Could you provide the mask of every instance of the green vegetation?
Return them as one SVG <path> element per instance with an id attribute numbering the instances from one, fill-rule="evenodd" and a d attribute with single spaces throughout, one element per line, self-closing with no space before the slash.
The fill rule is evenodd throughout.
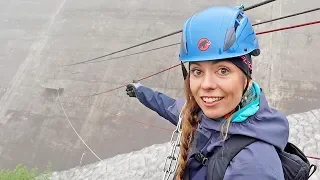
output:
<path id="1" fill-rule="evenodd" d="M 49 178 L 51 174 L 51 169 L 50 171 L 51 165 L 51 163 L 50 162 L 46 169 L 43 173 L 39 173 L 37 168 L 28 169 L 27 167 L 22 164 L 17 165 L 15 169 L 14 170 L 4 169 L 0 169 L 0 180 L 49 180 Z"/>

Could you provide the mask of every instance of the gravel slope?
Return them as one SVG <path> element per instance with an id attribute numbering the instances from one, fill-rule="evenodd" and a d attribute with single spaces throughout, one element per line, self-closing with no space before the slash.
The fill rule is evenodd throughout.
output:
<path id="1" fill-rule="evenodd" d="M 162 179 L 163 170 L 162 170 L 165 158 L 170 151 L 170 146 L 168 142 L 163 144 L 158 144 L 147 147 L 139 151 L 135 151 L 130 153 L 118 155 L 112 158 L 106 159 L 100 162 L 86 165 L 81 167 L 77 167 L 64 171 L 58 172 L 54 172 L 52 176 L 52 180 L 129 180 L 127 179 L 136 180 L 149 180 Z M 302 113 L 289 115 L 288 117 L 290 124 L 290 141 L 296 144 L 304 151 L 306 155 L 320 157 L 320 109 L 314 110 Z M 320 172 L 318 169 L 311 179 L 312 180 L 319 180 L 320 176 Z M 311 159 L 310 162 L 320 166 L 320 161 Z"/>

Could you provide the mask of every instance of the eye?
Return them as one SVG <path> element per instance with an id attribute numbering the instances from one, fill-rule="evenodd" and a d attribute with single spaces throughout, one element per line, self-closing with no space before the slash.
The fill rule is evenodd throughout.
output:
<path id="1" fill-rule="evenodd" d="M 224 67 L 223 68 L 219 68 L 218 71 L 218 73 L 222 75 L 226 75 L 230 72 L 229 69 L 228 69 Z"/>
<path id="2" fill-rule="evenodd" d="M 194 76 L 198 76 L 201 75 L 201 71 L 197 69 L 194 69 L 190 71 L 192 72 Z"/>

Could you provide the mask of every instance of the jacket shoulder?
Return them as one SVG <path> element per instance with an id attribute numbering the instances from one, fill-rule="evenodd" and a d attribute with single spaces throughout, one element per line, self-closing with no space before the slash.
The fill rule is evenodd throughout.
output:
<path id="1" fill-rule="evenodd" d="M 281 162 L 275 147 L 270 144 L 260 141 L 256 141 L 248 146 L 242 150 L 234 157 L 226 171 L 224 180 L 234 179 L 235 177 L 236 179 L 240 178 L 235 176 L 242 176 L 249 180 L 256 177 L 259 179 L 275 179 L 280 180 L 284 179 L 284 176 Z"/>

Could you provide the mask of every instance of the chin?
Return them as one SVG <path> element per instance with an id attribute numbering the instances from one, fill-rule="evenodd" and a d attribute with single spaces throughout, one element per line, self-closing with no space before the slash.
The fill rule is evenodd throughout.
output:
<path id="1" fill-rule="evenodd" d="M 213 110 L 203 110 L 203 112 L 208 118 L 213 119 L 218 119 L 224 116 L 226 113 L 224 113 L 218 110 L 219 111 Z"/>

